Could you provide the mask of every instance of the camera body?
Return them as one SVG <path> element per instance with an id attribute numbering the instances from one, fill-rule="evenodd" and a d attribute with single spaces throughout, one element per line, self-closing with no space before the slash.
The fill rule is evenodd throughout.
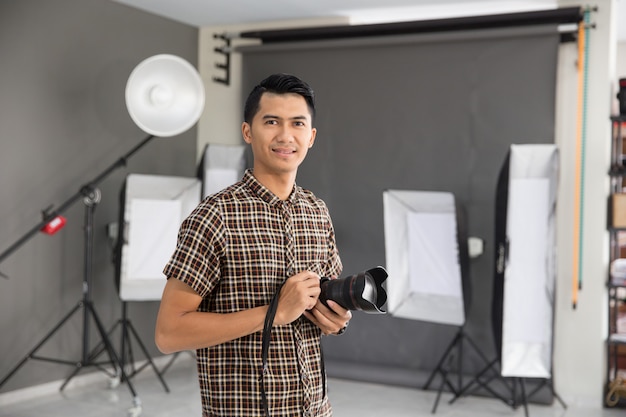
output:
<path id="1" fill-rule="evenodd" d="M 385 312 L 382 308 L 387 299 L 386 292 L 382 285 L 389 275 L 383 267 L 379 266 L 347 277 L 334 279 L 322 277 L 320 282 L 321 290 L 319 298 L 324 305 L 327 305 L 327 300 L 332 300 L 344 308 L 350 310 L 359 310 L 368 313 L 379 313 L 384 314 Z"/>

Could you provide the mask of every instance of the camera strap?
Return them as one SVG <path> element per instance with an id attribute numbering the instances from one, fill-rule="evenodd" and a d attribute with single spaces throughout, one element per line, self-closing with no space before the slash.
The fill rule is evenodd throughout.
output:
<path id="1" fill-rule="evenodd" d="M 269 408 L 265 387 L 264 377 L 268 372 L 268 356 L 271 337 L 271 332 L 278 305 L 279 296 L 284 283 L 283 281 L 276 291 L 268 307 L 268 310 L 265 317 L 263 333 L 262 334 L 262 367 L 260 381 L 262 400 L 262 405 L 264 409 L 266 417 L 270 417 Z"/>
<path id="2" fill-rule="evenodd" d="M 285 282 L 282 282 L 276 291 L 268 307 L 264 322 L 264 326 L 262 336 L 262 366 L 261 375 L 259 379 L 262 399 L 262 405 L 266 417 L 270 417 L 264 378 L 269 371 L 268 366 L 268 362 L 269 348 L 271 340 L 271 332 L 274 320 L 277 310 L 280 293 Z M 321 357 L 322 383 L 324 392 L 323 396 L 325 397 L 326 393 L 326 378 L 323 351 L 320 350 Z"/>

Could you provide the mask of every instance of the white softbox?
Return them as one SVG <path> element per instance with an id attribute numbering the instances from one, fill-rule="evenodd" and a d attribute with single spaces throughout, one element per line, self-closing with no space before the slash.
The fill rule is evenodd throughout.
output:
<path id="1" fill-rule="evenodd" d="M 140 300 L 160 300 L 166 280 L 162 271 L 174 250 L 176 245 L 178 230 L 182 222 L 199 203 L 201 192 L 201 181 L 195 178 L 153 175 L 129 174 L 126 179 L 121 196 L 120 218 L 118 235 L 117 254 L 118 287 L 120 297 L 123 301 Z"/>
<path id="2" fill-rule="evenodd" d="M 203 183 L 203 197 L 217 192 L 227 187 L 240 180 L 243 176 L 246 166 L 245 151 L 247 146 L 241 145 L 232 145 L 208 144 L 204 150 L 202 160 L 200 164 L 200 177 Z"/>
<path id="3" fill-rule="evenodd" d="M 496 261 L 500 263 L 495 279 L 501 281 L 501 295 L 494 291 L 494 297 L 502 296 L 501 339 L 501 375 L 507 377 L 534 378 L 551 378 L 554 295 L 556 275 L 556 250 L 555 224 L 558 164 L 558 153 L 556 145 L 546 144 L 511 145 L 508 158 L 504 166 L 497 198 L 504 204 L 501 209 L 506 208 L 506 214 L 500 213 L 500 228 L 506 227 L 495 247 L 501 249 Z"/>
<path id="4" fill-rule="evenodd" d="M 386 266 L 389 276 L 387 281 L 388 309 L 393 316 L 430 322 L 461 326 L 465 323 L 463 276 L 457 219 L 458 212 L 453 194 L 446 192 L 388 190 L 383 193 Z M 467 250 L 465 241 L 465 255 Z"/>

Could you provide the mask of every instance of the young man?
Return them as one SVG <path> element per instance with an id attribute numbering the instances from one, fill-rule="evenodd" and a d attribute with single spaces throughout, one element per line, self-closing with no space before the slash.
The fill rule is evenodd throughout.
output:
<path id="1" fill-rule="evenodd" d="M 320 277 L 338 277 L 342 267 L 336 246 L 333 226 L 325 202 L 295 184 L 297 171 L 316 138 L 314 95 L 307 83 L 291 75 L 277 74 L 268 77 L 252 90 L 246 102 L 242 127 L 243 140 L 251 146 L 254 157 L 253 169 L 247 171 L 241 181 L 205 199 L 181 225 L 177 248 L 163 271 L 168 279 L 162 298 L 156 326 L 156 344 L 163 353 L 196 349 L 198 370 L 204 417 L 229 416 L 331 416 L 332 412 L 326 394 L 326 381 L 320 343 L 321 334 L 339 334 L 347 325 L 352 313 L 330 300 L 326 306 L 319 301 Z M 280 292 L 269 345 L 268 368 L 265 373 L 262 364 L 262 330 L 270 301 L 280 287 Z M 262 400 L 262 389 L 268 401 Z"/>

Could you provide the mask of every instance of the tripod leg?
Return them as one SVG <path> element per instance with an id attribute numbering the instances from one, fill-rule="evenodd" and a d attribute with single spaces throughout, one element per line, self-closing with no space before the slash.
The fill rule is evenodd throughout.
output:
<path id="1" fill-rule="evenodd" d="M 81 307 L 81 303 L 79 303 L 63 318 L 23 359 L 9 372 L 7 376 L 3 378 L 0 382 L 0 387 L 2 387 L 19 369 L 24 364 L 38 351 L 57 330 L 61 328 L 70 317 Z"/>
<path id="2" fill-rule="evenodd" d="M 447 358 L 452 349 L 456 346 L 460 338 L 461 333 L 459 330 L 453 340 L 448 346 L 437 365 L 432 372 L 423 388 L 425 391 L 429 387 L 437 373 L 442 372 L 442 365 Z"/>
<path id="3" fill-rule="evenodd" d="M 568 409 L 566 404 L 562 399 L 556 392 L 554 388 L 553 380 L 551 379 L 544 379 L 541 384 L 534 389 L 531 393 L 527 395 L 527 398 L 531 398 L 538 392 L 547 384 L 549 384 L 550 389 L 553 396 L 554 396 L 564 409 Z"/>
<path id="4" fill-rule="evenodd" d="M 63 391 L 72 378 L 78 374 L 78 373 L 82 368 L 83 367 L 82 362 L 79 362 L 72 373 L 69 375 L 59 389 L 61 391 Z"/>
<path id="5" fill-rule="evenodd" d="M 496 363 L 497 359 L 495 359 L 489 363 L 487 367 L 486 367 L 473 378 L 469 383 L 462 387 L 460 391 L 450 401 L 450 405 L 457 399 L 466 393 L 473 385 L 477 383 L 480 385 L 482 385 L 480 378 L 490 370 L 495 363 Z"/>
<path id="6" fill-rule="evenodd" d="M 138 343 L 144 354 L 144 355 L 154 370 L 156 374 L 164 388 L 166 392 L 170 392 L 169 388 L 164 380 L 160 371 L 156 366 L 152 358 L 147 349 L 140 338 L 136 330 L 130 321 L 128 321 L 128 327 Z"/>
<path id="7" fill-rule="evenodd" d="M 431 414 L 435 414 L 437 409 L 444 386 L 446 384 L 447 378 L 448 370 L 449 369 L 445 368 L 441 370 L 442 376 L 442 380 L 438 389 L 436 398 L 435 402 L 431 411 Z"/>
<path id="8" fill-rule="evenodd" d="M 562 409 L 567 409 L 567 405 L 562 399 L 556 391 L 552 387 L 553 394 L 554 396 L 561 405 L 564 408 Z"/>
<path id="9" fill-rule="evenodd" d="M 120 369 L 122 380 L 125 380 L 133 397 L 133 408 L 131 408 L 130 413 L 135 416 L 138 416 L 141 412 L 142 407 L 141 402 L 131 382 L 127 377 L 124 368 L 111 343 L 104 327 L 91 302 L 85 304 L 89 309 L 93 317 L 102 340 L 105 345 L 112 363 L 120 367 Z"/>
<path id="10" fill-rule="evenodd" d="M 166 365 L 162 368 L 160 372 L 162 375 L 166 373 L 166 372 L 174 362 L 180 354 L 182 352 L 175 352 L 170 359 Z"/>
<path id="11" fill-rule="evenodd" d="M 529 417 L 528 407 L 528 403 L 526 395 L 525 383 L 523 378 L 519 378 L 521 393 L 521 399 L 523 407 L 524 407 L 525 417 Z"/>
<path id="12" fill-rule="evenodd" d="M 489 364 L 491 363 L 478 347 L 478 346 L 469 336 L 465 334 L 465 338 L 475 351 L 481 358 L 484 362 L 485 364 Z"/>
<path id="13" fill-rule="evenodd" d="M 102 340 L 94 347 L 90 356 L 91 360 L 96 360 L 106 349 L 106 347 Z M 111 336 L 115 330 L 120 324 L 120 323 L 119 319 L 111 328 L 107 333 L 109 340 Z"/>

